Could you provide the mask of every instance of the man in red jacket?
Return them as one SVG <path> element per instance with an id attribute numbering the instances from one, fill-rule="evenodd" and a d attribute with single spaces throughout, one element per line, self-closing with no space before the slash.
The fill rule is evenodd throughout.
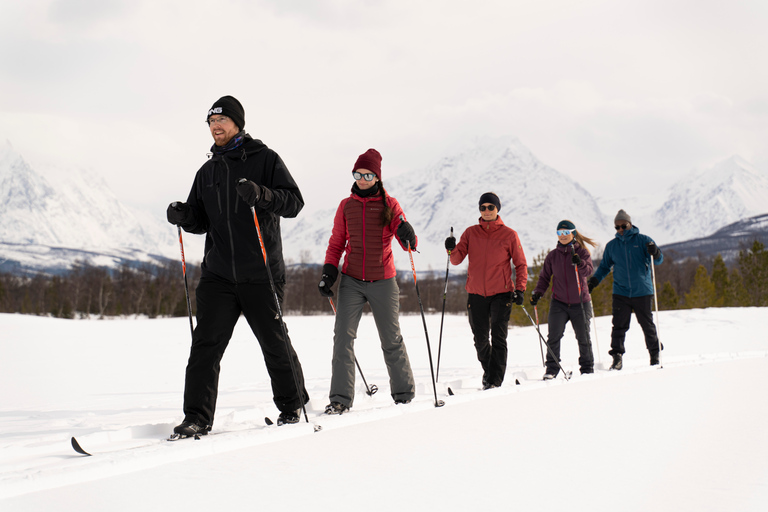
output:
<path id="1" fill-rule="evenodd" d="M 527 281 L 527 265 L 525 255 L 516 232 L 505 225 L 498 214 L 501 208 L 500 199 L 495 193 L 489 192 L 482 195 L 479 201 L 481 216 L 478 224 L 465 230 L 461 236 L 458 246 L 454 237 L 446 238 L 445 247 L 450 253 L 451 264 L 458 265 L 469 256 L 466 287 L 468 294 L 468 316 L 478 357 L 483 369 L 483 390 L 501 386 L 505 376 L 507 357 L 507 333 L 512 304 L 522 305 Z"/>

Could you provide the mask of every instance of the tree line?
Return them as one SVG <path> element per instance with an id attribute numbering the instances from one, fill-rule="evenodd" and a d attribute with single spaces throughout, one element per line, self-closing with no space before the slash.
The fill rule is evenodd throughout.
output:
<path id="1" fill-rule="evenodd" d="M 40 274 L 29 276 L 0 273 L 0 312 L 42 315 L 63 318 L 83 318 L 142 315 L 150 318 L 188 315 L 181 262 L 169 261 L 161 265 L 139 264 L 124 264 L 114 270 L 95 266 L 85 262 L 77 262 L 69 271 L 56 275 Z M 738 259 L 728 266 L 721 256 L 679 260 L 672 250 L 664 253 L 664 264 L 655 267 L 659 310 L 716 307 L 768 306 L 768 250 L 756 240 L 751 247 L 741 250 Z M 319 265 L 300 263 L 287 265 L 283 310 L 288 314 L 333 314 L 328 300 L 320 296 L 317 289 L 321 269 Z M 467 296 L 464 286 L 467 274 L 453 271 L 446 282 L 443 271 L 420 275 L 417 279 L 421 302 L 426 313 L 442 311 L 444 296 L 446 313 L 461 313 L 466 311 Z M 398 273 L 401 313 L 418 314 L 420 309 L 412 272 Z M 611 314 L 612 273 L 591 293 L 596 316 Z M 530 314 L 535 314 L 527 300 L 537 281 L 546 254 L 545 250 L 536 257 L 529 271 L 529 281 L 525 305 Z M 193 315 L 195 310 L 195 289 L 201 273 L 199 266 L 186 265 Z M 546 323 L 551 287 L 536 307 L 540 323 Z M 514 307 L 511 318 L 512 325 L 530 325 L 530 321 L 520 307 Z M 599 263 L 599 255 L 595 255 L 595 268 Z"/>
<path id="2" fill-rule="evenodd" d="M 741 250 L 737 259 L 728 266 L 720 254 L 714 257 L 700 256 L 696 258 L 679 259 L 674 251 L 664 251 L 664 263 L 655 267 L 658 305 L 659 310 L 692 309 L 696 308 L 768 306 L 768 252 L 763 244 L 755 240 L 752 246 Z M 613 274 L 609 273 L 591 293 L 592 303 L 596 316 L 610 315 L 612 311 Z M 535 258 L 533 266 L 529 270 L 529 294 L 535 286 L 547 253 L 545 250 Z M 546 323 L 552 286 L 539 302 L 537 307 L 540 323 Z M 513 308 L 511 323 L 515 325 L 530 325 L 530 319 L 518 308 Z M 597 254 L 593 259 L 595 270 L 600 262 L 600 258 Z"/>

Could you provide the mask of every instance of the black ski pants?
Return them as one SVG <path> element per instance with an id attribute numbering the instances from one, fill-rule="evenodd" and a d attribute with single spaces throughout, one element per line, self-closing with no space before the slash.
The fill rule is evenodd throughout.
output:
<path id="1" fill-rule="evenodd" d="M 299 397 L 291 366 L 291 357 L 302 390 L 304 403 L 308 402 L 308 395 L 304 387 L 303 371 L 289 338 L 286 343 L 271 288 L 269 283 L 246 283 L 236 284 L 218 278 L 205 276 L 200 281 L 196 291 L 197 317 L 186 374 L 184 397 L 185 420 L 212 425 L 217 400 L 220 363 L 241 313 L 244 315 L 260 345 L 271 381 L 274 402 L 280 411 L 295 411 L 303 405 Z M 274 283 L 282 306 L 283 283 Z"/>
<path id="2" fill-rule="evenodd" d="M 561 340 L 565 331 L 566 324 L 570 321 L 578 344 L 580 373 L 594 373 L 594 359 L 591 345 L 589 321 L 591 317 L 591 309 L 584 304 L 568 304 L 552 299 L 548 317 L 548 344 L 556 359 L 547 350 L 546 365 L 546 374 L 558 375 L 559 371 Z"/>
<path id="3" fill-rule="evenodd" d="M 468 317 L 473 336 L 478 359 L 484 372 L 482 384 L 500 386 L 504 379 L 506 370 L 508 349 L 507 344 L 508 326 L 512 308 L 512 292 L 507 292 L 486 297 L 478 294 L 468 294 Z"/>
<path id="4" fill-rule="evenodd" d="M 625 336 L 630 326 L 631 315 L 634 311 L 637 320 L 643 330 L 646 346 L 650 354 L 659 354 L 659 342 L 656 329 L 652 315 L 652 307 L 653 295 L 637 297 L 628 297 L 614 294 L 612 303 L 613 323 L 610 355 L 623 355 L 625 351 Z"/>

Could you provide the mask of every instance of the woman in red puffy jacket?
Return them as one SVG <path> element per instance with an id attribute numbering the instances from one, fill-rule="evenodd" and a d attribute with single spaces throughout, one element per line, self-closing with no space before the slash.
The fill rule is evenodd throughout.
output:
<path id="1" fill-rule="evenodd" d="M 495 193 L 489 192 L 482 195 L 479 201 L 480 216 L 479 223 L 465 230 L 457 246 L 454 236 L 446 239 L 445 248 L 450 251 L 450 262 L 456 266 L 469 256 L 466 287 L 468 294 L 467 310 L 478 358 L 483 369 L 483 390 L 501 386 L 505 376 L 507 360 L 507 333 L 512 304 L 522 304 L 527 281 L 527 265 L 524 253 L 516 231 L 506 226 L 499 215 L 501 205 L 499 197 Z"/>
<path id="2" fill-rule="evenodd" d="M 376 324 L 390 380 L 391 395 L 397 404 L 409 403 L 415 397 L 415 384 L 407 352 L 399 327 L 399 291 L 391 246 L 395 237 L 404 250 L 417 247 L 417 238 L 411 225 L 406 221 L 401 207 L 395 198 L 388 196 L 381 181 L 381 155 L 374 149 L 369 149 L 358 158 L 353 168 L 354 183 L 350 197 L 342 200 L 337 210 L 323 268 L 323 273 L 319 288 L 324 297 L 333 297 L 331 287 L 339 274 L 338 265 L 343 255 L 335 323 L 330 402 L 324 411 L 328 414 L 342 414 L 351 408 L 354 400 L 355 370 L 354 343 L 365 303 L 369 304 Z"/>

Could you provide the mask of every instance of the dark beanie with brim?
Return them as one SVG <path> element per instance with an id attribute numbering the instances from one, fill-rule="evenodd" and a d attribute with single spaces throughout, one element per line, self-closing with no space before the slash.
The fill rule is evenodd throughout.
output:
<path id="1" fill-rule="evenodd" d="M 501 205 L 499 197 L 495 193 L 491 192 L 487 192 L 480 196 L 479 205 L 484 205 L 482 204 L 488 203 L 492 204 L 496 206 L 497 211 L 501 211 Z"/>
<path id="2" fill-rule="evenodd" d="M 575 226 L 571 221 L 567 220 L 563 220 L 558 223 L 556 230 L 576 230 Z"/>
<path id="3" fill-rule="evenodd" d="M 245 114 L 243 106 L 237 99 L 232 96 L 225 96 L 217 100 L 209 110 L 207 114 L 206 123 L 212 115 L 222 115 L 231 118 L 236 125 L 243 131 L 245 124 Z"/>

